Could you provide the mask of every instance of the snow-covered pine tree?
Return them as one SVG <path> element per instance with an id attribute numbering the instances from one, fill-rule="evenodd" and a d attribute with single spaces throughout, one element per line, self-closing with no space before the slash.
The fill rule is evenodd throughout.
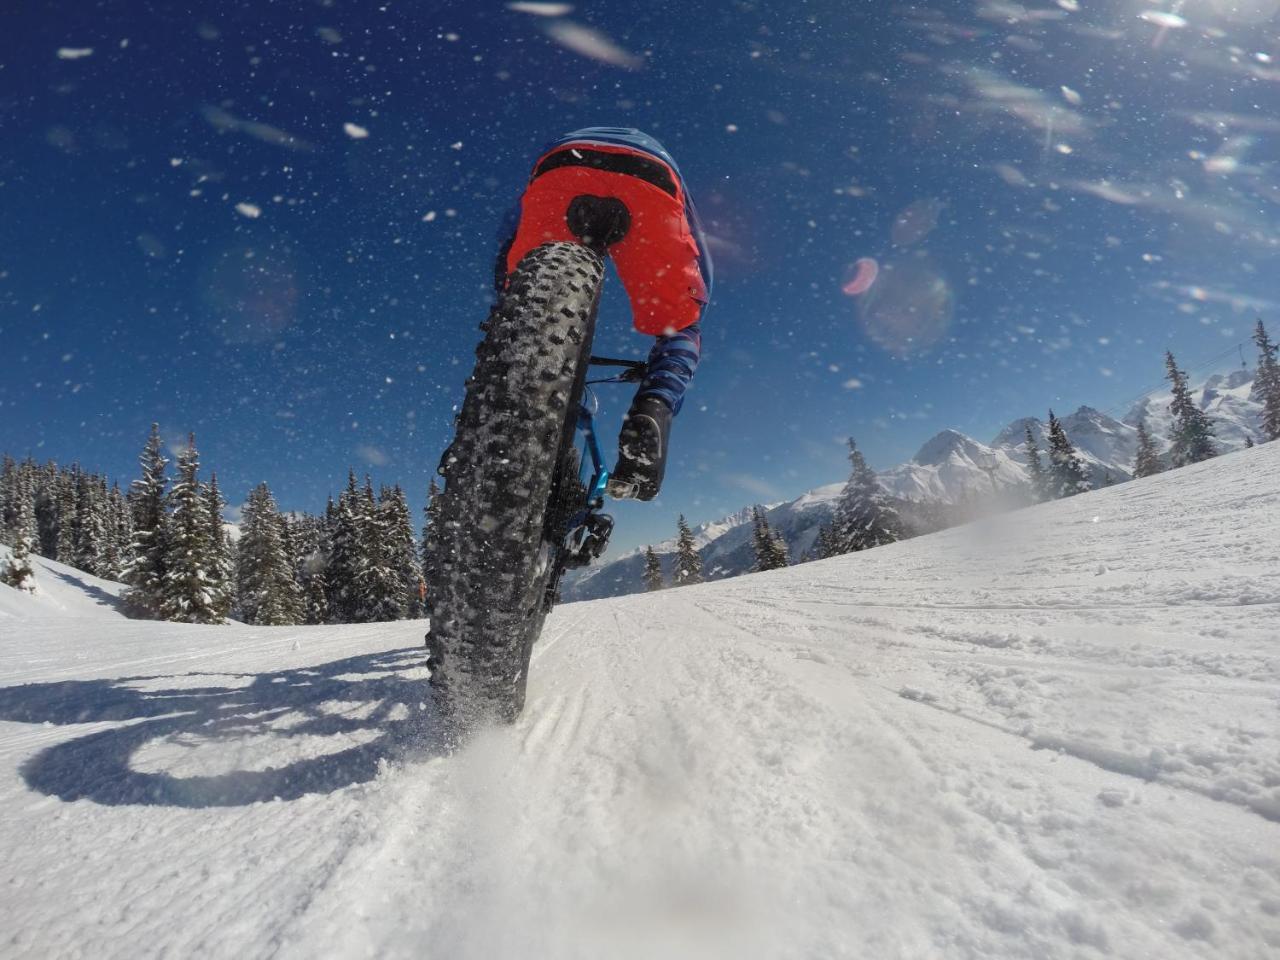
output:
<path id="1" fill-rule="evenodd" d="M 1087 492 L 1091 487 L 1083 465 L 1056 415 L 1050 409 L 1048 427 L 1048 455 L 1047 484 L 1050 498 L 1059 499 Z"/>
<path id="2" fill-rule="evenodd" d="M 900 515 L 852 439 L 848 438 L 851 473 L 838 501 L 832 523 L 832 534 L 839 553 L 854 552 L 898 541 L 905 533 Z"/>
<path id="3" fill-rule="evenodd" d="M 672 585 L 681 586 L 703 582 L 702 569 L 702 560 L 697 550 L 693 535 L 682 513 L 678 518 L 677 556 Z"/>
<path id="4" fill-rule="evenodd" d="M 16 542 L 16 532 L 18 519 L 20 492 L 20 471 L 17 463 L 7 452 L 0 463 L 0 543 L 11 544 Z"/>
<path id="5" fill-rule="evenodd" d="M 1210 459 L 1218 454 L 1213 442 L 1214 436 L 1213 426 L 1209 418 L 1193 401 L 1187 381 L 1187 375 L 1177 367 L 1173 353 L 1166 351 L 1166 378 L 1170 380 L 1173 397 L 1170 408 L 1174 418 L 1171 434 L 1172 446 L 1170 452 L 1171 463 L 1175 468 Z"/>
<path id="6" fill-rule="evenodd" d="M 241 619 L 249 624 L 284 625 L 298 623 L 302 618 L 302 600 L 293 573 L 293 566 L 287 550 L 285 525 L 267 485 L 264 481 L 252 490 L 243 510 L 237 554 L 237 601 Z"/>
<path id="7" fill-rule="evenodd" d="M 437 521 L 439 510 L 439 500 L 440 488 L 436 480 L 432 478 L 429 483 L 426 503 L 424 507 L 424 520 L 420 542 L 421 556 L 420 574 L 425 582 L 430 565 L 428 555 L 431 541 L 430 530 Z"/>
<path id="8" fill-rule="evenodd" d="M 278 581 L 279 615 L 283 624 L 299 624 L 305 621 L 305 606 L 302 588 L 296 577 L 291 557 L 288 552 L 288 520 L 278 509 L 272 497 L 268 493 L 269 507 L 274 513 L 274 520 L 278 539 L 282 547 L 283 561 Z"/>
<path id="9" fill-rule="evenodd" d="M 645 556 L 645 562 L 643 575 L 647 591 L 651 592 L 661 590 L 665 586 L 660 558 L 651 545 L 646 547 Z"/>
<path id="10" fill-rule="evenodd" d="M 100 477 L 82 473 L 76 479 L 76 511 L 77 517 L 75 541 L 75 567 L 95 575 L 102 576 L 100 566 L 107 539 L 107 523 L 105 513 L 104 480 Z"/>
<path id="11" fill-rule="evenodd" d="M 17 513 L 13 530 L 15 537 L 15 543 L 20 539 L 26 540 L 29 548 L 33 547 L 37 541 L 37 524 L 34 508 L 35 499 L 34 490 L 30 485 L 19 491 L 17 502 Z"/>
<path id="12" fill-rule="evenodd" d="M 127 612 L 133 617 L 155 619 L 160 617 L 165 569 L 167 519 L 165 504 L 167 481 L 165 469 L 169 461 L 162 455 L 158 424 L 153 423 L 150 435 L 139 461 L 142 468 L 142 478 L 133 482 L 130 493 L 134 534 L 131 546 L 132 559 L 124 573 L 124 582 L 130 587 L 123 596 Z"/>
<path id="13" fill-rule="evenodd" d="M 308 623 L 322 624 L 330 622 L 331 614 L 329 603 L 331 592 L 328 582 L 327 573 L 332 546 L 337 507 L 331 495 L 327 501 L 325 511 L 316 517 L 316 551 L 308 560 L 306 566 L 308 575 L 304 585 Z"/>
<path id="14" fill-rule="evenodd" d="M 26 532 L 30 537 L 32 551 L 38 553 L 42 542 L 41 538 L 39 508 L 40 499 L 39 494 L 40 470 L 34 460 L 28 456 L 19 467 L 18 514 L 18 530 Z M 29 509 L 31 513 L 31 520 L 27 519 L 25 513 Z"/>
<path id="15" fill-rule="evenodd" d="M 120 581 L 132 557 L 131 548 L 133 537 L 131 512 L 127 501 L 120 491 L 118 485 L 114 483 L 107 497 L 108 539 L 103 551 L 101 563 L 102 571 L 99 575 L 107 579 Z"/>
<path id="16" fill-rule="evenodd" d="M 221 494 L 215 473 L 211 473 L 210 480 L 202 492 L 206 521 L 208 525 L 209 553 L 207 572 L 212 600 L 212 610 L 216 618 L 213 622 L 224 623 L 235 603 L 235 570 L 230 540 L 224 527 L 223 514 L 226 502 Z"/>
<path id="17" fill-rule="evenodd" d="M 329 554 L 332 548 L 333 533 L 336 522 L 336 512 L 337 508 L 332 495 L 328 495 L 324 511 L 316 517 L 317 529 L 318 555 L 315 560 L 322 565 L 327 565 Z"/>
<path id="18" fill-rule="evenodd" d="M 300 558 L 308 574 L 323 567 L 328 550 L 330 537 L 328 523 L 324 514 L 304 514 L 306 536 L 303 545 L 306 552 Z"/>
<path id="19" fill-rule="evenodd" d="M 813 550 L 813 556 L 817 559 L 826 559 L 837 556 L 842 552 L 836 539 L 833 520 L 820 524 Z"/>
<path id="20" fill-rule="evenodd" d="M 35 505 L 37 525 L 38 548 L 36 552 L 51 559 L 56 555 L 58 531 L 58 495 L 59 471 L 56 463 L 51 460 L 35 470 Z"/>
<path id="21" fill-rule="evenodd" d="M 289 536 L 289 549 L 296 579 L 300 586 L 303 598 L 305 622 L 309 624 L 326 623 L 328 615 L 327 584 L 323 574 L 327 561 L 328 549 L 324 518 L 300 512 L 289 518 L 287 525 Z M 317 590 L 321 595 L 317 603 Z"/>
<path id="22" fill-rule="evenodd" d="M 122 563 L 116 527 L 116 515 L 110 492 L 106 488 L 104 478 L 100 492 L 100 506 L 103 528 L 103 535 L 96 559 L 96 575 L 111 580 L 118 580 L 122 569 Z"/>
<path id="23" fill-rule="evenodd" d="M 80 475 L 79 464 L 73 464 L 70 470 L 59 475 L 56 494 L 57 512 L 57 537 L 56 554 L 52 559 L 71 566 L 76 566 L 76 552 L 78 527 L 79 523 L 78 518 L 76 489 Z"/>
<path id="24" fill-rule="evenodd" d="M 217 612 L 218 603 L 211 574 L 212 555 L 211 526 L 204 497 L 198 477 L 199 457 L 193 434 L 189 434 L 187 445 L 178 454 L 175 480 L 167 498 L 169 517 L 165 566 L 160 613 L 162 619 L 188 623 L 218 623 L 224 620 Z"/>
<path id="25" fill-rule="evenodd" d="M 770 545 L 772 569 L 783 569 L 790 565 L 791 561 L 789 548 L 784 537 L 780 532 L 771 530 Z"/>
<path id="26" fill-rule="evenodd" d="M 765 522 L 759 505 L 754 505 L 752 509 L 752 535 L 751 539 L 754 557 L 753 571 L 760 571 L 770 569 L 768 565 L 770 557 L 768 542 L 765 530 Z"/>
<path id="27" fill-rule="evenodd" d="M 367 564 L 364 548 L 361 498 L 354 471 L 349 471 L 347 487 L 340 495 L 333 513 L 331 548 L 325 570 L 325 576 L 329 592 L 329 614 L 331 622 L 344 623 L 359 622 L 358 614 L 360 605 L 359 591 Z"/>
<path id="28" fill-rule="evenodd" d="M 789 553 L 784 539 L 771 528 L 764 510 L 757 505 L 753 509 L 753 529 L 752 544 L 756 559 L 754 570 L 761 571 L 783 568 L 789 564 Z"/>
<path id="29" fill-rule="evenodd" d="M 25 485 L 28 494 L 34 502 L 36 511 L 36 525 L 37 546 L 40 531 L 39 502 L 40 494 L 44 484 L 45 471 L 32 457 L 28 456 L 19 464 L 19 471 Z"/>
<path id="30" fill-rule="evenodd" d="M 400 570 L 401 550 L 397 542 L 396 519 L 391 508 L 389 491 L 384 486 L 375 501 L 370 477 L 366 476 L 361 498 L 362 506 L 362 535 L 363 553 L 367 560 L 360 586 L 360 603 L 356 618 L 358 622 L 384 622 L 403 618 L 407 606 L 406 587 Z"/>
<path id="31" fill-rule="evenodd" d="M 1029 424 L 1025 430 L 1027 466 L 1031 487 L 1031 494 L 1034 502 L 1042 502 L 1048 498 L 1048 480 L 1045 468 L 1040 456 L 1040 451 L 1035 437 Z"/>
<path id="32" fill-rule="evenodd" d="M 424 616 L 419 588 L 422 577 L 418 559 L 418 546 L 414 538 L 412 517 L 404 491 L 399 485 L 395 485 L 387 492 L 384 488 L 382 509 L 386 511 L 390 532 L 391 555 L 401 586 L 403 611 L 401 615 L 415 619 Z"/>
<path id="33" fill-rule="evenodd" d="M 15 546 L 19 538 L 25 535 L 28 539 L 27 550 L 33 550 L 39 545 L 38 528 L 35 511 L 37 473 L 34 463 L 29 459 L 20 465 L 6 455 L 4 468 L 3 515 L 3 530 L 0 542 Z"/>
<path id="34" fill-rule="evenodd" d="M 1261 419 L 1263 441 L 1280 440 L 1280 360 L 1278 356 L 1280 346 L 1271 342 L 1260 317 L 1256 324 L 1253 339 L 1259 350 L 1259 355 L 1253 391 L 1263 408 Z"/>
<path id="35" fill-rule="evenodd" d="M 304 584 L 304 615 L 306 624 L 323 624 L 328 622 L 330 617 L 329 604 L 329 592 L 323 567 L 319 567 L 309 575 Z"/>
<path id="36" fill-rule="evenodd" d="M 325 510 L 319 519 L 320 523 L 320 543 L 323 556 L 327 566 L 328 556 L 332 548 L 333 536 L 337 521 L 337 506 L 331 494 L 327 498 Z"/>
<path id="37" fill-rule="evenodd" d="M 318 550 L 318 519 L 301 511 L 286 518 L 287 546 L 296 579 L 305 592 L 305 582 L 310 574 L 310 569 L 314 564 L 314 558 Z"/>
<path id="38" fill-rule="evenodd" d="M 360 608 L 356 619 L 361 622 L 377 622 L 394 619 L 394 615 L 388 616 L 386 607 L 391 584 L 394 579 L 386 546 L 386 539 L 389 535 L 384 515 L 379 511 L 377 501 L 374 495 L 370 476 L 366 474 L 360 500 L 361 506 L 359 514 L 361 521 L 362 552 L 366 560 L 364 575 L 360 583 Z"/>
<path id="39" fill-rule="evenodd" d="M 1147 477 L 1161 472 L 1163 468 L 1153 439 L 1147 427 L 1145 418 L 1139 420 L 1137 427 L 1137 437 L 1138 443 L 1133 476 L 1137 478 Z"/>
<path id="40" fill-rule="evenodd" d="M 31 559 L 31 551 L 35 538 L 36 525 L 33 500 L 28 500 L 19 504 L 19 514 L 14 518 L 12 527 L 13 541 L 10 556 L 0 570 L 0 581 L 21 591 L 34 594 L 37 590 L 35 571 Z"/>
<path id="41" fill-rule="evenodd" d="M 100 526 L 99 538 L 94 557 L 94 571 L 97 576 L 106 577 L 106 572 L 111 566 L 109 558 L 113 549 L 115 517 L 105 476 L 98 476 L 95 480 L 95 494 L 97 521 Z"/>

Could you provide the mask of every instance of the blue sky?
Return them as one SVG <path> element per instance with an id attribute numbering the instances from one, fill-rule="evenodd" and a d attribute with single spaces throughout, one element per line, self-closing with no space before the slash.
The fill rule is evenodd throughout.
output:
<path id="1" fill-rule="evenodd" d="M 191 430 L 231 500 L 265 478 L 285 509 L 319 510 L 352 465 L 421 498 L 450 430 L 488 300 L 496 228 L 544 141 L 581 125 L 635 125 L 659 137 L 678 158 L 712 236 L 718 284 L 705 324 L 704 366 L 675 429 L 668 485 L 659 503 L 618 508 L 620 546 L 669 537 L 678 511 L 697 521 L 843 478 L 843 436 L 854 434 L 875 467 L 893 466 L 946 426 L 989 440 L 1007 420 L 1047 409 L 1119 405 L 1159 377 L 1166 346 L 1191 366 L 1245 338 L 1256 314 L 1273 317 L 1279 300 L 1280 64 L 1274 3 L 1112 4 L 948 4 L 946 13 L 908 5 L 808 3 L 616 4 L 369 3 L 220 3 L 194 14 L 161 3 L 49 4 L 0 17 L 0 416 L 0 450 L 82 463 L 128 480 L 152 419 L 175 441 Z M 644 355 L 615 282 L 607 292 L 596 351 Z M 881 272 L 864 295 L 841 292 L 859 258 L 875 258 Z M 613 432 L 628 400 L 620 389 L 604 395 Z"/>

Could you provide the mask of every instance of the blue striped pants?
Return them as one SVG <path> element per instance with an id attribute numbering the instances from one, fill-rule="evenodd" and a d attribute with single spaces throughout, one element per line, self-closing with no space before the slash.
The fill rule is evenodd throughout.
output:
<path id="1" fill-rule="evenodd" d="M 675 414 L 679 412 L 687 389 L 694 375 L 700 361 L 701 337 L 700 323 L 695 323 L 675 333 L 657 337 L 648 357 L 646 373 L 637 392 L 636 399 L 655 397 L 666 403 Z"/>

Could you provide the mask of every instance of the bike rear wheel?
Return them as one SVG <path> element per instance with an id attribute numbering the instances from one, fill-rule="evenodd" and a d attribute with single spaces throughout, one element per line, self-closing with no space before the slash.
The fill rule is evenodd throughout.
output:
<path id="1" fill-rule="evenodd" d="M 510 277 L 506 291 L 488 319 L 453 440 L 438 468 L 445 482 L 428 542 L 429 663 L 436 700 L 448 720 L 459 726 L 513 721 L 523 708 L 531 649 L 545 618 L 544 598 L 557 561 L 558 545 L 548 523 L 556 477 L 571 447 L 586 374 L 604 270 L 602 256 L 577 243 L 548 243 L 526 254 Z"/>

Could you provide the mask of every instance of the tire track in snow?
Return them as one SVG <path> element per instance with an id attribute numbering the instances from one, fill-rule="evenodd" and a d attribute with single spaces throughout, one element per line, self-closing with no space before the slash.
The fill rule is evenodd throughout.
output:
<path id="1" fill-rule="evenodd" d="M 373 803 L 371 817 L 381 825 L 353 850 L 306 913 L 291 923 L 281 956 L 307 958 L 323 953 L 412 956 L 430 943 L 444 956 L 482 956 L 474 941 L 485 939 L 484 921 L 464 920 L 489 906 L 502 868 L 493 862 L 496 839 L 523 815 L 505 775 L 523 763 L 551 779 L 558 777 L 556 758 L 577 756 L 576 742 L 590 708 L 590 691 L 582 690 L 573 695 L 544 690 L 545 670 L 532 671 L 526 710 L 514 726 L 483 733 L 459 753 L 426 761 L 409 757 L 396 768 Z M 561 640 L 578 632 L 591 615 L 583 613 L 538 642 L 530 659 L 535 663 L 553 655 Z"/>
<path id="2" fill-rule="evenodd" d="M 1145 758 L 1067 736 L 1044 733 L 1027 734 L 992 721 L 970 715 L 958 709 L 945 706 L 926 698 L 899 690 L 895 693 L 904 700 L 1000 733 L 1024 743 L 1032 750 L 1046 750 L 1075 759 L 1111 773 L 1192 793 L 1209 800 L 1244 809 L 1272 822 L 1280 822 L 1280 808 L 1267 798 L 1232 794 L 1228 791 L 1197 783 L 1161 768 L 1160 762 L 1149 755 Z M 881 687 L 886 693 L 895 694 L 893 688 Z"/>

